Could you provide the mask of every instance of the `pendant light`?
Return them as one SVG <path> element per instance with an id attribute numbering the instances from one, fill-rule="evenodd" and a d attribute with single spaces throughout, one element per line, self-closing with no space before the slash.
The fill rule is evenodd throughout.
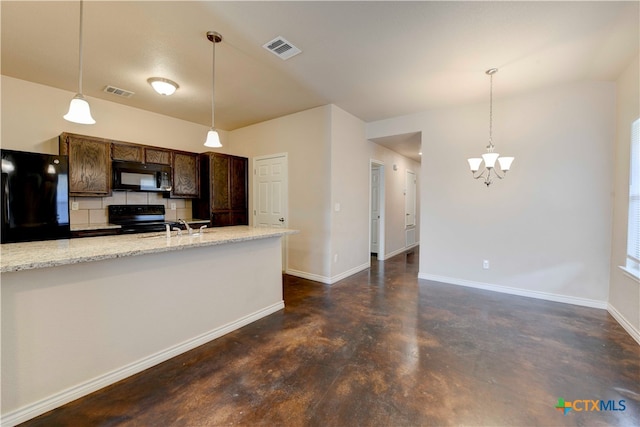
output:
<path id="1" fill-rule="evenodd" d="M 212 91 L 211 114 L 211 127 L 207 134 L 206 140 L 204 144 L 205 146 L 214 148 L 218 148 L 222 147 L 218 133 L 214 128 L 215 92 L 214 88 L 215 86 L 215 45 L 222 41 L 222 36 L 218 33 L 210 30 L 207 34 L 207 38 L 211 41 L 213 45 L 212 64 Z"/>
<path id="2" fill-rule="evenodd" d="M 79 36 L 79 77 L 78 92 L 72 100 L 71 100 L 68 113 L 63 116 L 65 120 L 76 123 L 83 124 L 94 124 L 96 123 L 91 114 L 89 105 L 82 93 L 82 81 L 83 47 L 83 1 L 80 0 L 80 13 Z"/>
<path id="3" fill-rule="evenodd" d="M 495 147 L 492 141 L 492 108 L 493 76 L 499 69 L 493 68 L 485 72 L 490 78 L 490 97 L 489 120 L 489 143 L 486 147 L 488 152 L 483 154 L 481 158 L 469 158 L 468 163 L 474 179 L 484 178 L 484 183 L 487 187 L 491 186 L 493 175 L 502 180 L 510 168 L 515 157 L 500 157 L 499 153 L 494 152 Z M 498 161 L 502 176 L 495 167 L 496 161 Z M 482 162 L 484 162 L 484 169 L 478 175 L 477 173 L 480 169 Z"/>

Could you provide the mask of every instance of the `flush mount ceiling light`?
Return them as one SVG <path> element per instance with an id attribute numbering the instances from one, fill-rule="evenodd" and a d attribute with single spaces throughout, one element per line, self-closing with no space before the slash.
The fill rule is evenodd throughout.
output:
<path id="1" fill-rule="evenodd" d="M 157 77 L 152 77 L 147 80 L 148 82 L 158 94 L 165 96 L 169 96 L 173 94 L 179 87 L 177 83 L 171 80 L 165 78 Z"/>
<path id="2" fill-rule="evenodd" d="M 92 116 L 91 117 L 90 107 L 87 101 L 82 94 L 82 75 L 83 53 L 82 55 L 83 47 L 83 1 L 81 0 L 80 3 L 80 13 L 79 36 L 79 77 L 78 92 L 72 100 L 71 100 L 68 113 L 63 116 L 65 120 L 76 123 L 83 124 L 94 124 L 96 123 Z"/>
<path id="3" fill-rule="evenodd" d="M 490 98 L 489 121 L 489 143 L 486 147 L 488 152 L 483 154 L 481 158 L 469 158 L 468 163 L 474 179 L 484 178 L 484 183 L 487 187 L 491 185 L 493 176 L 503 179 L 515 157 L 499 157 L 499 153 L 494 152 L 495 147 L 492 141 L 492 98 L 493 76 L 499 69 L 493 68 L 486 71 L 486 74 L 490 76 Z M 496 160 L 498 161 L 502 176 L 495 167 Z M 478 174 L 481 164 L 484 160 L 484 169 Z"/>
<path id="4" fill-rule="evenodd" d="M 214 114 L 215 106 L 214 108 L 215 94 L 215 45 L 222 41 L 222 36 L 218 33 L 210 30 L 207 34 L 207 38 L 211 41 L 213 45 L 212 64 L 212 90 L 211 113 L 211 127 L 208 132 L 206 140 L 204 145 L 208 147 L 217 148 L 222 147 L 218 133 L 214 128 Z"/>

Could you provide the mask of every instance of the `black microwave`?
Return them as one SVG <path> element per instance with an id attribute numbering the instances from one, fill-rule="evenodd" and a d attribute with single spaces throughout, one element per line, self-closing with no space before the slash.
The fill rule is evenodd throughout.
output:
<path id="1" fill-rule="evenodd" d="M 112 161 L 112 172 L 113 176 L 112 185 L 113 190 L 139 191 L 146 192 L 169 192 L 172 188 L 172 171 L 170 166 L 166 165 L 121 161 Z"/>

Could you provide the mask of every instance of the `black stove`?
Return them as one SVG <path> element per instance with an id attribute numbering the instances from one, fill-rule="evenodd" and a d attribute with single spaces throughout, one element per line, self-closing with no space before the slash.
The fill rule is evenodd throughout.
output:
<path id="1" fill-rule="evenodd" d="M 165 224 L 169 224 L 171 228 L 180 226 L 179 222 L 171 221 L 165 221 L 165 207 L 162 205 L 110 205 L 108 208 L 108 218 L 110 223 L 122 226 L 121 233 L 128 234 L 149 232 L 162 231 L 166 230 Z"/>

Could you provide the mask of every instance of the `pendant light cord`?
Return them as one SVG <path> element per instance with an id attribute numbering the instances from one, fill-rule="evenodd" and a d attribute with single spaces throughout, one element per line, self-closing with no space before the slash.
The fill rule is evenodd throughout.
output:
<path id="1" fill-rule="evenodd" d="M 492 104 L 493 104 L 492 100 L 493 84 L 493 73 L 491 73 L 490 76 L 490 101 L 489 122 L 489 147 L 493 147 L 492 138 Z"/>
<path id="2" fill-rule="evenodd" d="M 79 41 L 79 70 L 78 93 L 82 95 L 82 82 L 83 76 L 82 72 L 83 56 L 83 2 L 84 1 L 80 0 L 80 8 Z"/>
<path id="3" fill-rule="evenodd" d="M 212 89 L 211 118 L 212 116 L 211 123 L 211 128 L 214 129 L 214 114 L 215 109 L 214 105 L 215 99 L 214 101 L 215 87 L 215 47 L 216 43 L 215 39 L 215 35 L 214 34 L 212 42 L 213 46 L 212 57 Z"/>

